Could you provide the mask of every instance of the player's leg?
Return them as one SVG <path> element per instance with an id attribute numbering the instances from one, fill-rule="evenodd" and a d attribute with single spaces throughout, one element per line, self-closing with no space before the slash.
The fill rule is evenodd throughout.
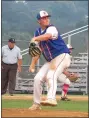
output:
<path id="1" fill-rule="evenodd" d="M 62 73 L 58 78 L 58 82 L 59 81 L 63 83 L 62 91 L 61 100 L 65 101 L 69 101 L 70 99 L 67 98 L 67 94 L 69 87 L 71 83 L 70 80 L 66 77 L 67 76 Z"/>
<path id="2" fill-rule="evenodd" d="M 62 73 L 65 68 L 69 66 L 70 62 L 70 56 L 67 54 L 61 54 L 61 55 L 55 58 L 55 63 L 54 64 L 56 65 L 53 66 L 53 61 L 49 64 L 52 64 L 52 68 L 54 69 L 50 69 L 47 74 L 47 78 L 49 82 L 49 86 L 48 91 L 46 103 L 45 101 L 43 104 L 47 104 L 55 106 L 56 104 L 56 102 L 52 103 L 54 102 L 51 102 L 56 100 L 56 96 L 57 84 L 57 80 L 58 76 Z"/>
<path id="3" fill-rule="evenodd" d="M 45 76 L 47 73 L 49 69 L 49 63 L 45 63 L 47 64 L 44 64 L 36 75 L 34 79 L 34 90 L 33 94 L 34 100 L 34 105 L 33 103 L 32 107 L 28 108 L 31 110 L 33 110 L 40 109 L 40 105 L 42 90 L 42 85 L 45 80 Z"/>
<path id="4" fill-rule="evenodd" d="M 67 54 L 62 54 L 56 58 L 55 61 L 55 69 L 53 70 L 49 70 L 47 74 L 47 79 L 49 80 L 50 86 L 48 92 L 47 98 L 50 99 L 50 98 L 55 99 L 55 97 L 57 86 L 57 79 L 60 74 L 62 74 L 63 70 L 70 65 L 70 56 Z"/>

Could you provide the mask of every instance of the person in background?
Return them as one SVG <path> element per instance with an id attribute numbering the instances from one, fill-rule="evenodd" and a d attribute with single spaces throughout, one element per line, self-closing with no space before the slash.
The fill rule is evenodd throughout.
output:
<path id="1" fill-rule="evenodd" d="M 8 41 L 8 45 L 3 46 L 1 52 L 2 50 L 1 54 L 2 52 L 1 59 L 2 57 L 1 68 L 1 93 L 2 95 L 6 93 L 7 89 L 8 86 L 8 89 L 9 93 L 12 97 L 13 96 L 15 88 L 16 82 L 16 78 L 17 68 L 19 72 L 21 72 L 22 58 L 22 57 L 21 53 L 20 48 L 15 45 L 15 40 L 14 38 L 10 38 Z"/>

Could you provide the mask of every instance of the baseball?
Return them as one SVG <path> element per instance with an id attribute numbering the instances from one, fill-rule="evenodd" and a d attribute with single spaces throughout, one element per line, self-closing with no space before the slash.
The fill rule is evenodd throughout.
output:
<path id="1" fill-rule="evenodd" d="M 38 45 L 38 43 L 39 42 L 35 41 L 35 44 Z"/>
<path id="2" fill-rule="evenodd" d="M 34 73 L 35 71 L 35 69 L 31 69 L 31 72 Z"/>

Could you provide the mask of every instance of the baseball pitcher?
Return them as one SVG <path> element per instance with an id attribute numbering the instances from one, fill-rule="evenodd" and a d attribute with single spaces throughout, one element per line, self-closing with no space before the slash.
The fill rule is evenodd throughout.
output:
<path id="1" fill-rule="evenodd" d="M 40 11 L 37 15 L 37 20 L 40 26 L 40 27 L 36 29 L 35 34 L 31 41 L 29 48 L 29 53 L 32 57 L 31 67 L 30 65 L 29 70 L 30 72 L 34 72 L 34 66 L 37 62 L 37 61 L 40 57 L 41 52 L 42 53 L 47 62 L 44 64 L 36 75 L 34 79 L 34 94 L 33 99 L 34 97 L 34 102 L 32 106 L 28 109 L 33 110 L 35 110 L 40 109 L 40 105 L 44 105 L 55 106 L 57 105 L 56 97 L 57 83 L 57 78 L 62 74 L 64 69 L 70 66 L 70 61 L 71 63 L 69 52 L 70 54 L 70 52 L 66 45 L 64 41 L 61 37 L 56 27 L 55 26 L 50 24 L 50 20 L 49 19 L 50 15 L 45 11 Z M 50 88 L 48 89 L 47 98 L 46 100 L 41 102 L 42 87 L 42 83 L 45 81 L 45 75 L 49 81 L 50 85 Z M 39 47 L 38 45 L 39 43 Z M 35 61 L 35 64 L 34 63 Z"/>

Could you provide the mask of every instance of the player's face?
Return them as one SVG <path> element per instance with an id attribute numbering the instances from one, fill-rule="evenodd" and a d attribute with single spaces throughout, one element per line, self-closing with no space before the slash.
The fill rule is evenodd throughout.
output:
<path id="1" fill-rule="evenodd" d="M 49 25 L 50 23 L 49 17 L 45 17 L 41 18 L 38 22 L 41 26 L 45 27 Z"/>

